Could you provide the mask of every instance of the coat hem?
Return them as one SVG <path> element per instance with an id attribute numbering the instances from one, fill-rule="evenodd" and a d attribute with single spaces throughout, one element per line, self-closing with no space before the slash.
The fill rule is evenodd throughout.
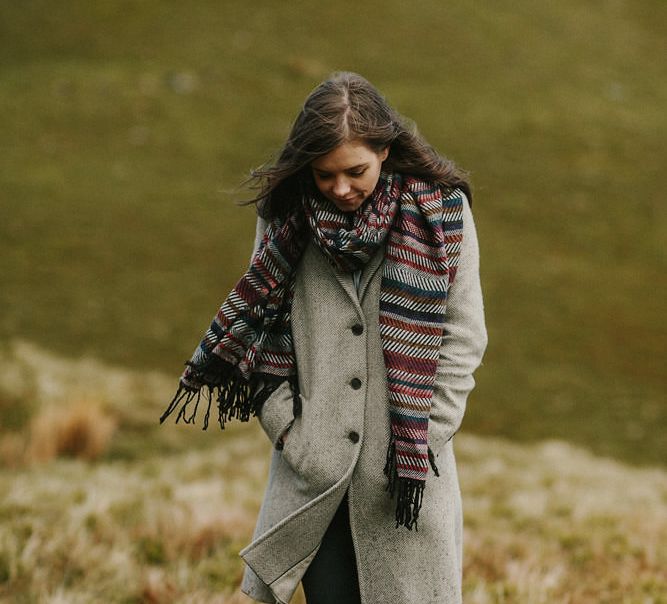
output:
<path id="1" fill-rule="evenodd" d="M 258 599 L 260 598 L 252 593 L 251 594 L 251 590 L 247 590 L 243 588 L 239 589 L 242 593 L 256 602 L 260 602 L 266 604 L 276 604 L 276 603 L 275 599 L 269 600 L 271 601 L 264 599 Z"/>
<path id="2" fill-rule="evenodd" d="M 253 553 L 275 537 L 305 514 L 311 513 L 322 503 L 333 497 L 335 505 L 331 506 L 331 516 L 332 518 L 351 480 L 360 455 L 361 447 L 359 447 L 356 454 L 346 472 L 338 481 L 317 497 L 293 512 L 260 536 L 239 552 L 240 556 L 259 578 L 268 586 L 305 559 L 321 544 L 322 533 L 315 547 L 309 550 L 309 553 L 303 556 L 277 575 L 273 573 L 267 577 L 266 569 L 260 568 L 261 564 L 257 564 L 262 560 L 253 559 Z M 337 491 L 340 491 L 340 499 L 335 496 Z"/>

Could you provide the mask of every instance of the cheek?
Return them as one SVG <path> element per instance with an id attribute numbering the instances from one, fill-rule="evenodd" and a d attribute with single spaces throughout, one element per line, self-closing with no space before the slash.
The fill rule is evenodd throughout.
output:
<path id="1" fill-rule="evenodd" d="M 364 188 L 368 194 L 372 193 L 376 186 L 379 179 L 380 173 L 379 169 L 373 172 L 373 174 L 369 175 L 367 179 L 364 182 Z"/>
<path id="2" fill-rule="evenodd" d="M 314 179 L 315 181 L 316 186 L 321 193 L 325 192 L 327 188 L 326 182 L 318 179 Z"/>

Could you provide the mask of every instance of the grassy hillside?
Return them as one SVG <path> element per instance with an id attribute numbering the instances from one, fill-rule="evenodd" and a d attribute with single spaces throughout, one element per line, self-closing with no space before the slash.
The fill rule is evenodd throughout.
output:
<path id="1" fill-rule="evenodd" d="M 664 27 L 667 5 L 660 0 L 535 3 L 527 0 L 474 3 L 336 2 L 200 2 L 195 5 L 166 1 L 64 2 L 56 10 L 46 1 L 0 3 L 0 339 L 23 337 L 67 356 L 93 355 L 115 363 L 178 373 L 219 303 L 247 263 L 254 218 L 251 209 L 235 207 L 233 190 L 250 169 L 275 152 L 304 96 L 328 71 L 344 68 L 362 72 L 445 153 L 472 172 L 476 193 L 474 209 L 481 242 L 490 345 L 466 419 L 466 430 L 521 439 L 564 438 L 630 461 L 661 464 L 667 458 L 664 355 L 665 330 L 665 111 L 667 92 Z"/>

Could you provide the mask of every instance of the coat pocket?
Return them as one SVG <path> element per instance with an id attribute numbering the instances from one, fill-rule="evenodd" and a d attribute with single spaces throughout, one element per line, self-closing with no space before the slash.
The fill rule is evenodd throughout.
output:
<path id="1" fill-rule="evenodd" d="M 305 469 L 304 449 L 302 445 L 302 435 L 301 416 L 293 417 L 292 413 L 292 418 L 289 425 L 289 431 L 282 447 L 282 458 L 290 467 L 295 472 L 300 475 L 304 475 Z M 302 405 L 303 403 L 303 397 L 299 395 Z"/>
<path id="2" fill-rule="evenodd" d="M 301 487 L 313 493 L 322 493 L 341 480 L 355 462 L 361 448 L 351 442 L 346 432 L 325 415 L 312 411 L 318 404 L 299 395 L 304 411 L 294 419 L 281 452 L 281 461 L 301 480 Z"/>
<path id="3" fill-rule="evenodd" d="M 262 406 L 259 416 L 259 420 L 262 427 L 273 445 L 280 449 L 277 442 L 294 420 L 294 407 L 292 391 L 288 381 L 283 381 L 267 399 Z"/>

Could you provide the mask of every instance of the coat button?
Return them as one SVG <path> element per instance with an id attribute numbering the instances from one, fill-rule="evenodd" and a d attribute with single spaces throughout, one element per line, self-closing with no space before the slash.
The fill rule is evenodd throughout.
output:
<path id="1" fill-rule="evenodd" d="M 351 442 L 356 444 L 359 440 L 360 436 L 359 436 L 358 432 L 354 431 L 350 431 L 348 435 L 349 438 Z"/>
<path id="2" fill-rule="evenodd" d="M 360 379 L 358 378 L 354 378 L 350 381 L 350 385 L 353 389 L 357 390 L 361 388 L 362 383 Z"/>
<path id="3" fill-rule="evenodd" d="M 364 330 L 363 325 L 356 323 L 358 324 L 354 324 L 351 328 L 353 334 L 357 336 L 361 335 L 362 334 Z"/>

